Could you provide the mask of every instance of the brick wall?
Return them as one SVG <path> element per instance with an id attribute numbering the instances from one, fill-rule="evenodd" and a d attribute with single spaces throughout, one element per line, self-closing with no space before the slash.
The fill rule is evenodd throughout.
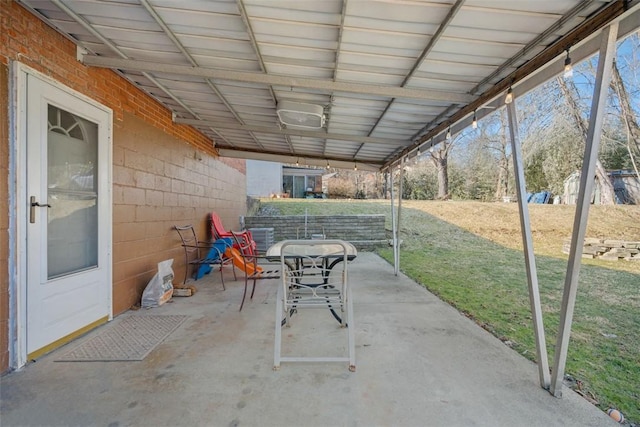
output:
<path id="1" fill-rule="evenodd" d="M 0 0 L 0 104 L 2 108 L 0 118 L 0 226 L 0 372 L 6 371 L 8 350 L 7 326 L 8 322 L 8 252 L 7 243 L 8 193 L 7 186 L 9 145 L 7 131 L 7 114 L 8 67 L 12 61 L 18 61 L 113 109 L 113 293 L 114 315 L 121 313 L 139 301 L 142 290 L 157 268 L 157 262 L 173 256 L 178 277 L 184 272 L 178 237 L 171 227 L 175 224 L 193 223 L 202 238 L 206 237 L 208 212 L 215 209 L 229 228 L 237 227 L 238 217 L 246 212 L 245 160 L 219 158 L 211 140 L 190 126 L 173 124 L 171 112 L 111 70 L 86 67 L 76 60 L 76 46 L 14 1 Z"/>
<path id="2" fill-rule="evenodd" d="M 327 239 L 339 239 L 348 241 L 355 245 L 359 250 L 370 250 L 380 245 L 387 243 L 384 225 L 385 215 L 339 215 L 335 216 L 306 216 L 307 236 L 324 232 Z M 244 217 L 245 228 L 274 228 L 274 241 L 289 239 L 304 238 L 305 230 L 305 215 L 297 216 L 260 216 Z"/>

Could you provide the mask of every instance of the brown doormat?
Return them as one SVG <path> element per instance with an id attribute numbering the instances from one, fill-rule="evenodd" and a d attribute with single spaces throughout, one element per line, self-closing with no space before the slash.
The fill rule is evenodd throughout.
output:
<path id="1" fill-rule="evenodd" d="M 81 339 L 82 342 L 64 353 L 54 361 L 58 362 L 111 361 L 141 361 L 158 345 L 185 321 L 188 316 L 180 315 L 131 315 L 120 319 L 118 319 L 91 332 L 85 337 Z"/>

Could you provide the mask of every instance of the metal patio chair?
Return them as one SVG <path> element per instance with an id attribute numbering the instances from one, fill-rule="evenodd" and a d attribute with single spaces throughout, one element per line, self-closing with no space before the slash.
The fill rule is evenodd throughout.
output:
<path id="1" fill-rule="evenodd" d="M 279 265 L 275 264 L 264 256 L 259 255 L 256 249 L 256 245 L 252 238 L 252 234 L 248 231 L 238 232 L 231 231 L 234 241 L 233 247 L 228 249 L 228 253 L 237 268 L 244 272 L 245 276 L 244 281 L 244 289 L 239 311 L 241 311 L 246 298 L 249 280 L 253 282 L 250 300 L 254 296 L 257 280 L 275 279 L 280 278 L 280 272 Z"/>
<path id="2" fill-rule="evenodd" d="M 274 369 L 279 369 L 281 362 L 348 362 L 349 370 L 355 371 L 355 351 L 354 328 L 352 299 L 348 279 L 348 263 L 349 257 L 347 243 L 340 240 L 293 240 L 283 242 L 280 250 L 281 282 L 277 292 L 274 357 Z M 298 356 L 282 356 L 282 327 L 291 327 L 292 314 L 308 308 L 328 309 L 339 322 L 341 327 L 346 329 L 347 341 L 347 355 L 324 357 Z M 299 331 L 304 334 L 310 331 Z"/>
<path id="3" fill-rule="evenodd" d="M 189 277 L 189 266 L 192 270 L 191 275 L 196 280 L 211 270 L 211 266 L 218 265 L 219 267 L 223 289 L 226 289 L 224 281 L 223 267 L 230 264 L 232 260 L 225 255 L 226 250 L 230 247 L 232 243 L 231 239 L 218 239 L 213 242 L 204 242 L 199 240 L 192 225 L 178 226 L 174 226 L 180 237 L 185 255 L 185 274 L 183 284 L 186 284 Z M 234 278 L 237 278 L 234 268 Z"/>

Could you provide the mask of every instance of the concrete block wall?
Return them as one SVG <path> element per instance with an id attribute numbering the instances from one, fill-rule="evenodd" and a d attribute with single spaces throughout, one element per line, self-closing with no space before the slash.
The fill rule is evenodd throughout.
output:
<path id="1" fill-rule="evenodd" d="M 372 250 L 381 245 L 387 244 L 384 223 L 385 219 L 384 215 L 339 215 L 335 216 L 306 216 L 307 236 L 324 232 L 327 239 L 339 239 L 351 242 L 360 250 Z M 253 216 L 244 218 L 245 228 L 274 228 L 274 237 L 275 241 L 300 238 L 304 238 L 305 230 L 305 215 L 298 216 Z"/>
<path id="2" fill-rule="evenodd" d="M 183 281 L 185 267 L 184 252 L 174 225 L 193 225 L 200 239 L 209 239 L 209 214 L 215 210 L 229 229 L 239 229 L 238 217 L 246 212 L 246 203 L 244 174 L 240 170 L 203 153 L 133 115 L 125 113 L 122 123 L 114 129 L 113 166 L 113 292 L 114 314 L 120 313 L 139 302 L 142 291 L 157 270 L 157 262 L 172 258 L 176 284 Z"/>

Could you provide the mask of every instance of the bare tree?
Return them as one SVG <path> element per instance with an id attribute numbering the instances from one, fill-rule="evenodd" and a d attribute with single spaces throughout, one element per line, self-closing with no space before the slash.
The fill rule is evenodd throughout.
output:
<path id="1" fill-rule="evenodd" d="M 455 141 L 455 138 L 448 138 L 439 143 L 439 148 L 433 147 L 429 150 L 430 156 L 430 160 L 436 168 L 438 180 L 438 190 L 436 198 L 440 200 L 447 200 L 450 198 L 449 189 L 448 164 L 448 158 Z"/>
<path id="2" fill-rule="evenodd" d="M 563 95 L 571 116 L 583 137 L 582 144 L 584 147 L 588 131 L 588 124 L 581 114 L 577 98 L 575 86 L 573 81 L 568 81 L 561 76 L 556 78 Z M 615 204 L 615 195 L 613 185 L 605 169 L 599 159 L 596 161 L 596 180 L 600 183 L 601 199 L 601 204 Z"/>
<path id="3" fill-rule="evenodd" d="M 498 165 L 498 174 L 494 196 L 495 200 L 502 200 L 509 192 L 509 161 L 510 155 L 509 148 L 509 141 L 507 137 L 507 130 L 508 128 L 506 115 L 506 111 L 504 108 L 500 110 L 499 120 L 500 118 L 500 131 L 494 144 L 492 144 L 490 148 L 495 151 Z"/>
<path id="4" fill-rule="evenodd" d="M 636 153 L 640 154 L 640 127 L 632 108 L 629 96 L 617 65 L 617 61 L 614 61 L 611 85 L 614 91 L 618 95 L 623 121 L 627 129 L 628 135 L 626 147 L 635 170 L 636 174 L 640 176 L 638 172 L 638 166 L 634 158 L 634 145 Z"/>

